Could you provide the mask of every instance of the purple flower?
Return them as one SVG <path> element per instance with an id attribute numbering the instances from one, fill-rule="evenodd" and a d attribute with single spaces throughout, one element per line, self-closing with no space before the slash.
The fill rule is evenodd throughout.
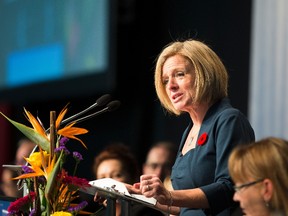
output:
<path id="1" fill-rule="evenodd" d="M 62 137 L 59 142 L 60 146 L 65 146 L 65 144 L 70 140 L 66 137 Z"/>
<path id="2" fill-rule="evenodd" d="M 54 151 L 55 153 L 63 151 L 65 155 L 69 155 L 70 153 L 70 151 L 64 146 L 66 145 L 60 145 L 60 147 L 54 149 Z"/>
<path id="3" fill-rule="evenodd" d="M 46 178 L 43 176 L 39 176 L 38 178 L 38 182 L 43 185 L 46 183 Z"/>
<path id="4" fill-rule="evenodd" d="M 78 152 L 73 152 L 73 156 L 77 162 L 80 162 L 82 159 L 83 161 L 83 159 L 82 155 Z"/>
<path id="5" fill-rule="evenodd" d="M 29 215 L 30 216 L 34 216 L 36 212 L 35 209 L 32 209 Z"/>
<path id="6" fill-rule="evenodd" d="M 86 201 L 82 201 L 82 202 L 77 205 L 78 206 L 73 207 L 69 207 L 68 210 L 70 212 L 78 212 L 84 208 L 88 205 L 88 202 Z"/>
<path id="7" fill-rule="evenodd" d="M 34 171 L 28 166 L 24 165 L 23 164 L 22 169 L 25 174 L 28 173 L 33 173 Z"/>

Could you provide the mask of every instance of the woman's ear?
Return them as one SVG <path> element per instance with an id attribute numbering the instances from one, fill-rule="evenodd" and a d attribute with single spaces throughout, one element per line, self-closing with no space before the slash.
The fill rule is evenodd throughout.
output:
<path id="1" fill-rule="evenodd" d="M 273 194 L 274 188 L 272 181 L 269 179 L 264 179 L 263 182 L 264 187 L 263 190 L 263 195 L 264 201 L 268 203 L 271 199 Z"/>

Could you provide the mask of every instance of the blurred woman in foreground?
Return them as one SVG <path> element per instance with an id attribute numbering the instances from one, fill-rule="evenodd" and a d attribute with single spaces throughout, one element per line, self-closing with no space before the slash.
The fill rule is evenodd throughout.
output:
<path id="1" fill-rule="evenodd" d="M 237 147 L 232 152 L 229 159 L 229 171 L 233 180 L 235 183 L 235 189 L 234 200 L 240 202 L 240 205 L 244 214 L 250 216 L 273 216 L 271 215 L 281 216 L 288 215 L 288 141 L 274 137 L 270 137 L 254 143 Z"/>

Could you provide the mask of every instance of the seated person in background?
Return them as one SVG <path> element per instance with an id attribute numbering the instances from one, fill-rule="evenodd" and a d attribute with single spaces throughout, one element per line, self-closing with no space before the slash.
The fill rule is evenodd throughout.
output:
<path id="1" fill-rule="evenodd" d="M 170 190 L 172 186 L 170 178 L 172 167 L 176 157 L 177 149 L 174 143 L 167 141 L 162 141 L 156 143 L 152 146 L 148 152 L 145 163 L 143 165 L 143 174 L 154 174 L 158 176 L 165 185 L 165 187 L 169 188 Z"/>
<path id="2" fill-rule="evenodd" d="M 112 144 L 108 146 L 101 152 L 95 157 L 94 164 L 93 168 L 95 173 L 96 179 L 107 178 L 111 178 L 124 183 L 132 184 L 139 181 L 140 171 L 137 161 L 135 157 L 132 153 L 128 147 L 123 144 Z M 136 204 L 132 206 L 132 215 L 135 216 L 152 216 L 150 215 L 156 216 L 158 215 L 163 216 L 163 213 L 143 205 Z M 121 207 L 120 203 L 116 203 L 116 216 L 121 216 Z M 103 210 L 103 212 L 96 215 L 104 215 L 105 213 Z"/>
<path id="3" fill-rule="evenodd" d="M 15 197 L 22 197 L 23 195 L 23 191 L 20 186 L 17 185 L 18 181 L 16 180 L 12 180 L 12 178 L 16 177 L 21 173 L 19 173 L 15 170 L 8 168 L 4 168 L 2 173 L 1 186 L 1 190 L 4 196 Z M 24 138 L 19 140 L 17 144 L 17 148 L 15 156 L 14 163 L 9 163 L 9 165 L 25 165 L 26 161 L 25 161 L 24 157 L 29 157 L 30 154 L 35 146 L 33 142 L 26 138 Z"/>
<path id="4" fill-rule="evenodd" d="M 15 157 L 15 164 L 18 165 L 22 165 L 26 164 L 26 159 L 25 161 L 24 157 L 29 157 L 30 154 L 35 146 L 35 144 L 30 140 L 26 138 L 25 138 L 18 140 L 18 146 Z"/>
<path id="5" fill-rule="evenodd" d="M 139 180 L 139 176 L 140 174 L 138 166 L 136 159 L 132 153 L 131 153 L 129 148 L 123 144 L 119 143 L 115 143 L 108 146 L 101 152 L 95 157 L 93 169 L 95 174 L 96 179 L 107 178 L 111 178 L 121 182 L 126 182 L 124 183 L 132 184 Z"/>
<path id="6" fill-rule="evenodd" d="M 281 216 L 288 215 L 288 142 L 282 139 L 270 137 L 248 145 L 239 146 L 233 150 L 229 158 L 229 171 L 233 180 L 235 183 L 235 193 L 233 199 L 239 202 L 244 214 L 248 216 L 273 216 L 271 215 Z"/>
<path id="7" fill-rule="evenodd" d="M 4 196 L 13 197 L 17 198 L 22 196 L 23 194 L 22 190 L 18 190 L 17 183 L 17 181 L 11 179 L 18 176 L 17 172 L 8 168 L 3 168 L 1 182 L 1 195 Z"/>

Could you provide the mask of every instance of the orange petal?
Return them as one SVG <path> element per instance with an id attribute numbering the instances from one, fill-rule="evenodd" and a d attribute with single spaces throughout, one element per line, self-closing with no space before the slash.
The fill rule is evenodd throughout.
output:
<path id="1" fill-rule="evenodd" d="M 56 156 L 55 154 L 51 162 L 51 164 L 50 162 L 46 170 L 45 171 L 47 174 L 47 176 L 51 173 L 55 165 L 56 157 Z"/>
<path id="2" fill-rule="evenodd" d="M 57 131 L 57 133 L 61 135 L 69 138 L 78 140 L 83 145 L 87 150 L 87 148 L 83 141 L 76 137 L 75 136 L 75 135 L 79 135 L 84 134 L 88 132 L 88 130 L 81 128 L 73 127 L 71 126 L 75 124 L 74 123 L 72 124 L 71 124 L 62 129 Z"/>
<path id="3" fill-rule="evenodd" d="M 30 178 L 32 177 L 43 176 L 37 173 L 26 173 L 28 174 L 23 174 L 17 177 L 13 178 L 13 180 L 16 180 Z"/>
<path id="4" fill-rule="evenodd" d="M 67 138 L 78 140 L 87 150 L 87 147 L 82 140 L 74 136 L 69 134 L 65 134 L 65 137 L 69 137 Z M 63 134 L 63 136 L 64 136 L 64 135 Z"/>
<path id="5" fill-rule="evenodd" d="M 58 131 L 58 134 L 65 136 L 66 135 L 80 135 L 84 134 L 88 132 L 88 130 L 82 128 L 72 127 L 70 128 L 64 128 Z"/>
<path id="6" fill-rule="evenodd" d="M 45 176 L 45 173 L 38 167 L 32 167 L 32 168 L 34 171 L 34 173 L 29 173 L 23 174 L 17 177 L 13 178 L 14 180 L 21 179 L 29 178 L 34 177 L 41 176 Z"/>
<path id="7" fill-rule="evenodd" d="M 88 132 L 88 130 L 83 128 L 73 127 L 73 125 L 77 122 L 74 122 L 61 129 L 57 131 L 58 134 L 67 133 L 73 135 L 77 135 L 84 134 Z"/>
<path id="8" fill-rule="evenodd" d="M 60 124 L 64 117 L 67 112 L 67 109 L 68 103 L 62 110 L 58 116 L 56 120 L 56 129 L 58 129 L 60 125 Z"/>
<path id="9" fill-rule="evenodd" d="M 24 108 L 24 110 L 29 120 L 35 131 L 36 131 L 41 135 L 44 137 L 47 137 L 44 129 L 42 126 L 34 116 L 28 111 Z"/>

